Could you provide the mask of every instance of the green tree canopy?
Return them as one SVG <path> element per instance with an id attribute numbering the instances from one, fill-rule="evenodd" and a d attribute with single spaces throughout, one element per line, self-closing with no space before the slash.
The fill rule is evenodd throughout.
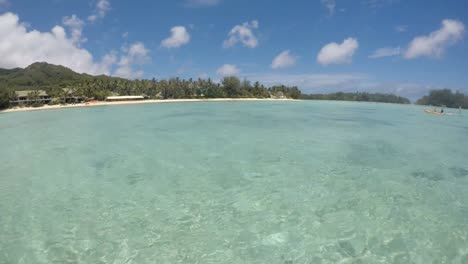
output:
<path id="1" fill-rule="evenodd" d="M 227 97 L 230 98 L 236 98 L 240 97 L 241 93 L 241 82 L 239 78 L 233 76 L 231 77 L 224 77 L 221 83 L 222 83 L 223 86 Z"/>
<path id="2" fill-rule="evenodd" d="M 440 106 L 444 106 L 452 108 L 456 108 L 460 107 L 468 109 L 468 96 L 466 96 L 462 93 L 458 92 L 453 93 L 450 89 L 444 89 L 442 90 L 433 90 L 429 92 L 429 95 L 423 97 L 417 101 L 417 104 L 422 105 Z"/>
<path id="3" fill-rule="evenodd" d="M 131 80 L 106 76 L 94 76 L 76 73 L 65 67 L 42 63 L 35 63 L 24 69 L 0 69 L 0 91 L 44 90 L 53 98 L 62 98 L 72 90 L 73 95 L 91 99 L 102 100 L 111 95 L 145 95 L 154 99 L 210 98 L 275 98 L 282 97 L 297 99 L 302 95 L 298 87 L 278 86 L 268 88 L 258 82 L 253 84 L 247 79 L 241 80 L 234 76 L 226 77 L 219 83 L 215 83 L 210 79 L 187 80 L 176 78 L 165 80 L 158 80 L 154 79 Z M 8 101 L 9 95 L 2 93 L 3 107 L 8 107 Z M 29 96 L 34 99 L 38 96 L 33 92 Z"/>

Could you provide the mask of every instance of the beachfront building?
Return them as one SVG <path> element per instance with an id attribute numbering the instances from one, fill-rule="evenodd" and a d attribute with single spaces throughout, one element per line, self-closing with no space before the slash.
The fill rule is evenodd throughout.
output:
<path id="1" fill-rule="evenodd" d="M 46 104 L 52 101 L 52 97 L 48 95 L 46 91 L 40 90 L 27 90 L 23 91 L 15 91 L 15 98 L 9 102 L 14 105 L 19 104 L 26 104 L 39 103 Z"/>
<path id="2" fill-rule="evenodd" d="M 43 104 L 47 104 L 56 102 L 67 103 L 83 103 L 86 99 L 85 97 L 77 95 L 76 90 L 69 88 L 62 88 L 63 92 L 55 97 L 50 96 L 46 91 L 40 90 L 35 90 L 15 91 L 14 99 L 10 100 L 10 104 L 15 105 L 28 105 L 36 103 Z"/>
<path id="3" fill-rule="evenodd" d="M 143 95 L 139 96 L 110 96 L 106 98 L 106 101 L 110 102 L 127 101 L 138 101 L 148 99 L 148 97 Z"/>
<path id="4" fill-rule="evenodd" d="M 85 97 L 77 95 L 76 90 L 71 88 L 63 88 L 63 93 L 60 98 L 64 103 L 81 103 L 85 101 L 86 99 Z"/>

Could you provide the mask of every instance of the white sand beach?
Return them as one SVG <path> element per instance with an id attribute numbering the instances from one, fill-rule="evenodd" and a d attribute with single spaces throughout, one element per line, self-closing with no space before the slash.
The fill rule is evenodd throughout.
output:
<path id="1" fill-rule="evenodd" d="M 100 101 L 89 103 L 72 104 L 62 105 L 46 105 L 39 107 L 16 107 L 7 109 L 0 111 L 0 113 L 31 111 L 49 110 L 56 109 L 74 108 L 79 107 L 90 107 L 103 106 L 122 105 L 141 104 L 164 103 L 171 103 L 194 102 L 220 102 L 253 101 L 294 101 L 294 99 L 267 99 L 245 98 L 220 98 L 218 99 L 179 99 L 157 100 L 126 101 L 112 102 Z"/>

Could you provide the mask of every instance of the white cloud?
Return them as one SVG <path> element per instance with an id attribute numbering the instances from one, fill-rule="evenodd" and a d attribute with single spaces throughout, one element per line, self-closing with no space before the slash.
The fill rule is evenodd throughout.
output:
<path id="1" fill-rule="evenodd" d="M 244 23 L 240 25 L 236 25 L 228 34 L 228 39 L 224 41 L 223 46 L 226 48 L 234 47 L 238 43 L 242 43 L 246 47 L 250 48 L 254 48 L 258 46 L 258 40 L 254 33 L 254 30 L 259 28 L 259 22 L 256 20 L 252 20 L 254 21 Z"/>
<path id="2" fill-rule="evenodd" d="M 336 5 L 336 1 L 334 0 L 321 0 L 322 4 L 328 9 L 330 17 L 331 16 L 333 16 L 335 12 Z"/>
<path id="3" fill-rule="evenodd" d="M 297 61 L 297 57 L 291 54 L 289 50 L 286 50 L 281 53 L 276 57 L 275 58 L 272 63 L 271 66 L 273 69 L 277 69 L 290 67 L 295 65 Z"/>
<path id="4" fill-rule="evenodd" d="M 110 74 L 110 69 L 103 61 L 99 62 L 95 61 L 92 54 L 85 49 L 79 47 L 74 41 L 74 39 L 67 36 L 64 28 L 60 26 L 56 26 L 49 32 L 42 32 L 35 30 L 28 31 L 25 25 L 19 22 L 19 18 L 16 14 L 10 13 L 0 14 L 0 68 L 26 67 L 33 63 L 42 61 L 65 66 L 80 73 L 101 74 Z"/>
<path id="5" fill-rule="evenodd" d="M 84 25 L 84 21 L 83 21 L 75 15 L 70 16 L 72 17 L 64 17 L 62 20 L 63 25 L 67 27 L 71 32 L 72 41 L 76 44 L 78 45 L 81 43 L 86 41 L 87 40 L 82 38 L 82 33 Z"/>
<path id="6" fill-rule="evenodd" d="M 115 71 L 114 75 L 118 77 L 130 79 L 137 79 L 142 77 L 144 73 L 142 70 L 135 71 L 130 67 L 120 67 Z"/>
<path id="7" fill-rule="evenodd" d="M 67 67 L 77 72 L 95 75 L 101 74 L 114 75 L 131 78 L 140 77 L 143 73 L 140 71 L 134 71 L 132 66 L 144 64 L 150 60 L 149 52 L 142 43 L 138 42 L 123 50 L 123 53 L 118 60 L 118 52 L 112 51 L 105 55 L 100 61 L 96 61 L 88 50 L 81 48 L 76 40 L 82 38 L 81 34 L 71 32 L 71 37 L 67 36 L 65 29 L 60 26 L 56 26 L 49 32 L 42 32 L 35 30 L 28 30 L 24 24 L 20 23 L 19 18 L 16 14 L 10 13 L 6 13 L 0 16 L 0 37 L 0 68 L 12 68 L 19 67 L 24 68 L 35 62 L 46 62 Z M 79 19 L 72 17 L 64 20 L 69 27 L 77 27 L 82 23 L 76 23 Z M 117 70 L 113 71 L 116 66 Z"/>
<path id="8" fill-rule="evenodd" d="M 134 65 L 142 65 L 150 61 L 151 59 L 149 55 L 149 51 L 142 42 L 135 42 L 127 48 L 124 48 L 124 55 L 122 55 L 118 63 L 118 67 L 114 74 L 116 76 L 124 78 L 131 78 L 129 79 L 139 78 L 143 76 L 143 71 L 134 71 L 132 67 Z"/>
<path id="9" fill-rule="evenodd" d="M 198 76 L 198 78 L 204 79 L 208 79 L 209 77 L 210 76 L 206 73 L 200 73 Z"/>
<path id="10" fill-rule="evenodd" d="M 374 53 L 369 56 L 369 58 L 374 59 L 385 57 L 396 56 L 401 54 L 401 48 L 399 47 L 394 48 L 388 47 L 384 47 L 386 48 L 380 48 L 374 51 Z"/>
<path id="11" fill-rule="evenodd" d="M 102 58 L 101 62 L 101 66 L 106 69 L 111 69 L 117 62 L 117 52 L 113 51 L 111 51 Z"/>
<path id="12" fill-rule="evenodd" d="M 228 76 L 234 76 L 239 74 L 240 72 L 236 65 L 228 64 L 226 64 L 222 66 L 217 70 L 217 73 L 218 75 L 223 77 Z"/>
<path id="13" fill-rule="evenodd" d="M 95 13 L 93 14 L 88 17 L 88 21 L 93 22 L 100 18 L 104 18 L 109 10 L 111 9 L 111 5 L 109 1 L 110 0 L 97 0 Z"/>
<path id="14" fill-rule="evenodd" d="M 395 27 L 395 31 L 399 32 L 400 33 L 406 32 L 408 30 L 408 26 L 406 25 L 399 25 Z"/>
<path id="15" fill-rule="evenodd" d="M 184 26 L 176 26 L 171 29 L 171 36 L 167 38 L 161 42 L 161 46 L 167 48 L 177 48 L 190 42 L 190 35 L 187 30 Z"/>
<path id="16" fill-rule="evenodd" d="M 413 39 L 410 44 L 404 55 L 404 57 L 408 59 L 412 59 L 425 56 L 430 57 L 439 57 L 443 55 L 448 47 L 456 43 L 462 39 L 465 29 L 464 24 L 456 20 L 446 19 L 442 21 L 442 27 L 426 36 L 419 36 Z"/>
<path id="17" fill-rule="evenodd" d="M 201 7 L 214 6 L 218 5 L 221 1 L 222 0 L 186 0 L 185 2 L 185 6 L 190 7 Z"/>
<path id="18" fill-rule="evenodd" d="M 344 64 L 352 62 L 352 58 L 357 49 L 358 49 L 359 45 L 357 40 L 353 38 L 347 38 L 340 44 L 333 42 L 326 45 L 322 48 L 317 57 L 317 62 L 323 65 L 336 64 Z"/>
<path id="19" fill-rule="evenodd" d="M 87 18 L 89 22 L 93 23 L 94 22 L 98 19 L 98 16 L 94 14 L 89 16 L 87 17 L 89 18 Z"/>

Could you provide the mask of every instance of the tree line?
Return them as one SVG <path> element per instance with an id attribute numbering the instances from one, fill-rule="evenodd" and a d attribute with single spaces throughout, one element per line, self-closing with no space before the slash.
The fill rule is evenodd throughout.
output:
<path id="1" fill-rule="evenodd" d="M 181 99 L 204 98 L 288 98 L 297 99 L 301 96 L 301 92 L 297 87 L 281 86 L 268 87 L 258 82 L 253 83 L 248 80 L 242 80 L 236 77 L 225 77 L 219 83 L 208 79 L 187 79 L 173 78 L 165 80 L 148 79 L 132 80 L 102 75 L 98 76 L 77 73 L 65 67 L 41 62 L 37 62 L 25 68 L 5 69 L 0 69 L 0 108 L 8 108 L 10 100 L 15 99 L 14 91 L 35 90 L 45 90 L 47 94 L 56 99 L 53 103 L 61 103 L 60 98 L 70 97 L 79 97 L 88 99 L 103 100 L 112 95 L 143 95 L 152 99 Z M 34 98 L 36 94 L 32 92 L 30 97 Z"/>
<path id="2" fill-rule="evenodd" d="M 410 104 L 409 99 L 391 94 L 371 93 L 364 92 L 348 93 L 340 92 L 328 94 L 302 94 L 298 87 L 280 86 L 267 87 L 257 82 L 253 83 L 247 80 L 242 80 L 236 77 L 225 77 L 218 83 L 208 79 L 186 79 L 174 78 L 166 80 L 130 80 L 102 75 L 98 76 L 77 73 L 65 67 L 43 63 L 35 63 L 23 69 L 19 68 L 13 69 L 0 69 L 0 109 L 8 108 L 11 100 L 15 98 L 14 91 L 25 90 L 45 90 L 52 98 L 62 98 L 67 96 L 77 96 L 90 99 L 103 100 L 110 95 L 145 95 L 153 99 L 227 98 L 287 98 L 309 100 L 335 100 Z M 448 89 L 434 90 L 417 101 L 417 104 L 424 105 L 443 106 L 456 108 L 461 107 L 468 109 L 468 97 L 458 91 L 454 93 Z"/>
<path id="3" fill-rule="evenodd" d="M 409 99 L 391 94 L 372 93 L 360 92 L 352 93 L 336 92 L 338 93 L 324 94 L 311 94 L 307 95 L 305 94 L 301 96 L 301 99 L 308 100 L 321 100 L 344 101 L 349 101 L 370 102 L 390 103 L 403 104 L 409 104 L 411 103 Z"/>
<path id="4" fill-rule="evenodd" d="M 118 95 L 144 95 L 151 99 L 181 99 L 210 98 L 286 98 L 297 99 L 301 97 L 301 92 L 297 87 L 279 86 L 266 87 L 258 82 L 253 83 L 248 80 L 242 80 L 236 77 L 224 77 L 219 84 L 209 79 L 187 80 L 176 78 L 165 80 L 131 80 L 116 78 L 103 79 L 103 78 L 88 79 L 71 84 L 53 85 L 48 85 L 37 87 L 32 87 L 29 89 L 41 89 L 46 91 L 48 95 L 54 98 L 61 98 L 67 96 L 77 96 L 90 99 L 99 100 L 105 100 L 107 96 Z M 14 99 L 15 95 L 14 90 L 0 89 L 0 108 L 5 108 L 9 107 L 9 101 Z M 70 88 L 65 90 L 62 88 Z"/>
<path id="5" fill-rule="evenodd" d="M 457 108 L 462 107 L 460 108 L 468 109 L 468 96 L 466 96 L 462 93 L 457 91 L 455 93 L 448 89 L 444 89 L 440 90 L 433 90 L 429 92 L 429 95 L 423 97 L 416 102 L 419 105 L 424 105 L 439 106 L 439 107 L 443 106 L 451 108 Z"/>
<path id="6" fill-rule="evenodd" d="M 278 86 L 266 87 L 258 82 L 252 83 L 248 80 L 242 80 L 236 77 L 224 77 L 219 84 L 209 79 L 199 79 L 195 80 L 191 79 L 186 80 L 178 78 L 166 80 L 124 80 L 126 79 L 89 81 L 76 85 L 75 89 L 77 94 L 89 98 L 94 98 L 97 100 L 103 100 L 110 95 L 145 95 L 153 99 L 183 99 L 206 98 L 287 98 L 298 99 L 301 95 L 300 90 L 296 87 Z M 60 89 L 50 89 L 51 96 L 56 92 L 60 92 Z"/>

